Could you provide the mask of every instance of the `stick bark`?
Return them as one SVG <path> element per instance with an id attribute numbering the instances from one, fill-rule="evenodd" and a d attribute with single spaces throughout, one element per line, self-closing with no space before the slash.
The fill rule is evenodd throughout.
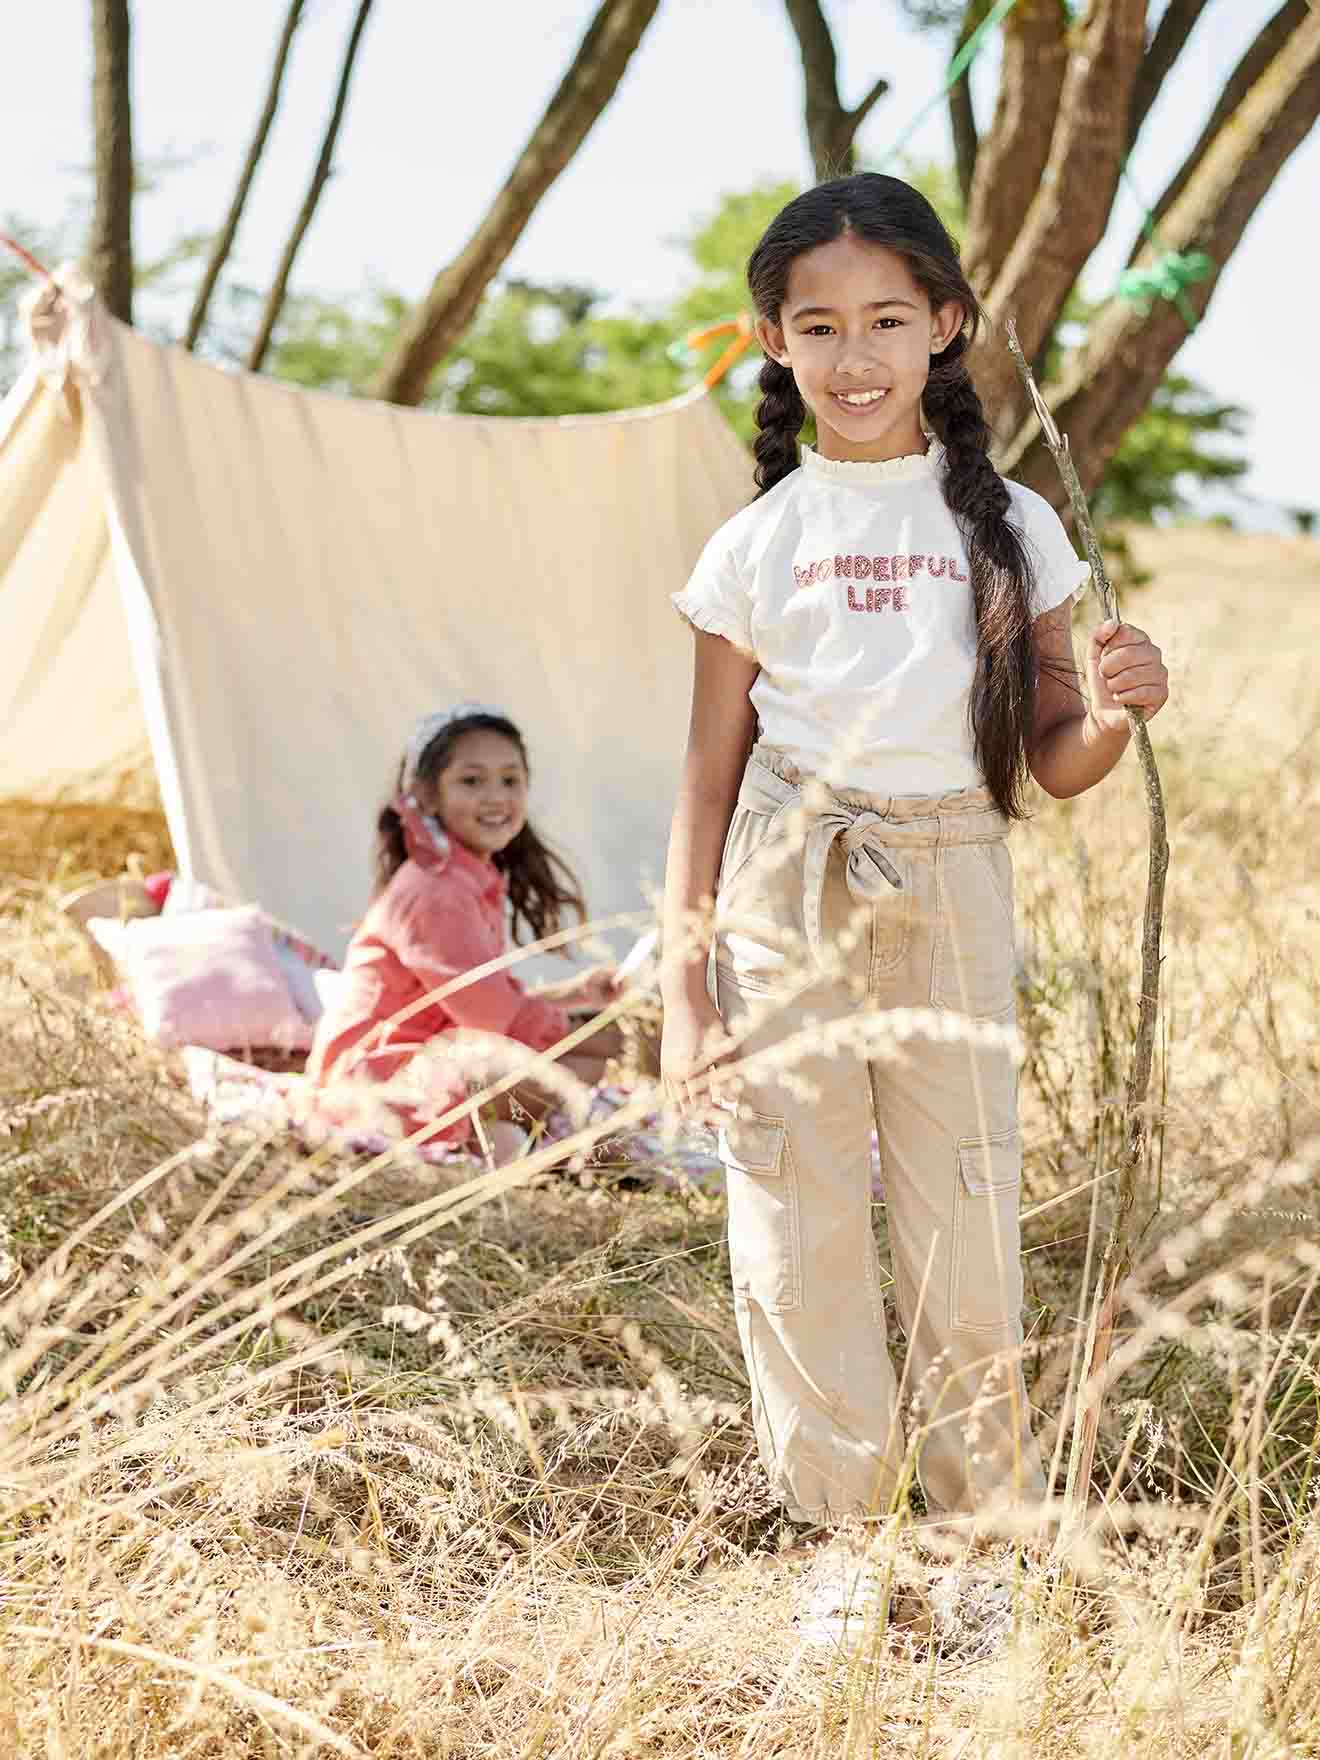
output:
<path id="1" fill-rule="evenodd" d="M 1149 825 L 1149 856 L 1143 918 L 1138 1022 L 1125 1092 L 1114 1211 L 1098 1277 L 1096 1299 L 1081 1382 L 1066 1489 L 1069 1526 L 1080 1520 L 1090 1486 L 1114 1332 L 1133 1252 L 1132 1223 L 1138 1200 L 1138 1180 L 1146 1164 L 1150 1134 L 1148 1104 L 1159 1004 L 1163 915 L 1169 854 L 1162 784 L 1146 722 L 1138 710 L 1127 711 L 1143 779 Z M 1106 617 L 1117 619 L 1120 611 L 1066 436 L 1061 433 L 1042 396 L 1020 342 L 1013 319 L 1007 325 L 1009 346 L 1018 374 L 1065 487 Z"/>
<path id="2" fill-rule="evenodd" d="M 373 0 L 360 0 L 344 55 L 335 101 L 310 183 L 276 271 L 245 365 L 249 371 L 258 371 L 262 365 L 284 304 L 295 259 L 312 220 L 323 189 L 330 176 L 335 145 L 344 116 L 356 58 Z"/>
<path id="3" fill-rule="evenodd" d="M 293 40 L 305 6 L 305 0 L 291 0 L 277 47 L 265 98 L 225 219 L 214 240 L 190 313 L 182 344 L 189 351 L 194 350 L 204 328 L 211 299 L 234 244 L 245 207 L 278 108 L 281 88 Z"/>

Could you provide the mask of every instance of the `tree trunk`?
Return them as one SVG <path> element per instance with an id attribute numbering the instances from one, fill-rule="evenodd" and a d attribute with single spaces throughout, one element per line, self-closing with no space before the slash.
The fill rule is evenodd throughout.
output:
<path id="1" fill-rule="evenodd" d="M 1107 229 L 1127 140 L 1132 88 L 1145 46 L 1146 0 L 1093 0 L 1083 25 L 1077 30 L 1062 89 L 1050 151 L 1041 182 L 987 300 L 993 317 L 1014 314 L 1026 357 L 1033 360 L 1054 327 L 1081 270 Z M 977 351 L 976 381 L 993 425 L 1004 435 L 1014 434 L 1024 412 L 1022 392 L 1011 355 L 998 341 Z"/>
<path id="2" fill-rule="evenodd" d="M 1049 157 L 1068 65 L 1067 18 L 1057 0 L 1022 0 L 1004 21 L 1002 63 L 996 110 L 991 129 L 980 145 L 972 187 L 963 263 L 972 285 L 983 296 L 991 288 L 1010 251 L 1037 194 Z"/>
<path id="3" fill-rule="evenodd" d="M 1129 126 L 1129 148 L 1135 144 L 1151 107 L 1210 0 L 1170 0 L 1144 58 L 1134 87 Z"/>
<path id="4" fill-rule="evenodd" d="M 1152 212 L 1152 225 L 1159 227 L 1165 215 L 1181 195 L 1191 177 L 1229 119 L 1307 14 L 1307 0 L 1288 0 L 1259 33 L 1235 68 L 1203 131 L 1178 173 L 1161 196 Z M 1139 238 L 1133 252 L 1134 259 L 1140 250 L 1143 240 Z"/>
<path id="5" fill-rule="evenodd" d="M 108 311 L 128 324 L 132 322 L 133 279 L 132 208 L 134 189 L 131 84 L 131 29 L 128 0 L 92 0 L 95 205 L 89 253 L 90 276 Z"/>
<path id="6" fill-rule="evenodd" d="M 305 0 L 291 0 L 275 56 L 265 100 L 223 224 L 214 241 L 188 321 L 183 342 L 185 349 L 194 349 L 204 327 L 211 299 L 236 238 L 246 202 L 278 108 L 281 87 L 294 36 L 302 15 Z"/>
<path id="7" fill-rule="evenodd" d="M 488 284 L 506 261 L 528 223 L 540 199 L 566 167 L 609 102 L 658 6 L 658 0 L 603 0 L 573 62 L 490 209 L 457 258 L 437 275 L 426 297 L 407 318 L 371 389 L 372 395 L 400 404 L 419 404 L 435 368 L 466 329 Z"/>
<path id="8" fill-rule="evenodd" d="M 950 89 L 948 99 L 957 181 L 964 208 L 969 209 L 979 147 L 979 136 L 972 97 L 969 67 Z M 965 46 L 972 34 L 985 18 L 990 0 L 969 0 L 955 47 L 955 57 Z"/>
<path id="9" fill-rule="evenodd" d="M 1187 299 L 1198 318 L 1208 306 L 1219 277 L 1260 204 L 1293 151 L 1320 118 L 1320 11 L 1308 12 L 1201 159 L 1163 223 L 1162 242 L 1175 251 L 1203 250 L 1213 262 L 1211 275 L 1187 289 Z M 1141 415 L 1187 335 L 1187 324 L 1175 305 L 1160 299 L 1145 317 L 1130 303 L 1114 299 L 1074 358 L 1066 364 L 1059 387 L 1048 399 L 1058 424 L 1068 435 L 1082 485 L 1092 489 L 1101 479 L 1126 430 Z M 1004 469 L 1060 506 L 1060 489 L 1035 420 L 1025 426 L 1002 462 Z M 1157 261 L 1160 253 L 1148 248 L 1137 257 L 1141 267 Z"/>
<path id="10" fill-rule="evenodd" d="M 310 184 L 279 263 L 245 365 L 250 372 L 260 370 L 287 294 L 288 285 L 296 256 L 314 215 L 322 191 L 330 175 L 335 145 L 345 112 L 355 61 L 373 0 L 360 0 L 346 49 L 333 108 Z"/>
<path id="11" fill-rule="evenodd" d="M 787 13 L 799 45 L 803 72 L 806 130 L 815 176 L 819 182 L 848 175 L 856 169 L 855 138 L 862 123 L 889 88 L 887 79 L 878 78 L 857 107 L 850 110 L 842 103 L 838 89 L 836 49 L 819 0 L 785 0 Z"/>

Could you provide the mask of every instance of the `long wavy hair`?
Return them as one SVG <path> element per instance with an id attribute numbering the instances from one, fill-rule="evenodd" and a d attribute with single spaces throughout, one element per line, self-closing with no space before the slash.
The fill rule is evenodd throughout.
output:
<path id="1" fill-rule="evenodd" d="M 524 928 L 530 941 L 538 941 L 560 929 L 566 911 L 574 911 L 579 922 L 586 921 L 586 908 L 581 886 L 569 866 L 539 835 L 529 821 L 507 847 L 493 856 L 494 865 L 507 877 L 514 940 L 521 941 Z M 502 716 L 478 713 L 446 725 L 424 749 L 418 761 L 417 779 L 433 785 L 455 759 L 459 744 L 467 734 L 490 731 L 507 739 L 516 747 L 530 776 L 530 767 L 525 740 L 517 727 Z M 378 813 L 375 859 L 375 893 L 379 895 L 408 858 L 403 822 L 392 801 L 402 789 L 402 760 L 391 799 Z"/>
<path id="2" fill-rule="evenodd" d="M 1031 738 L 1036 686 L 1031 606 L 1032 570 L 1021 536 L 1009 519 L 1010 494 L 988 456 L 992 435 L 965 361 L 985 317 L 963 273 L 955 245 L 927 198 L 899 178 L 865 172 L 821 184 L 792 201 L 772 221 L 750 257 L 746 278 L 760 316 L 778 324 L 794 260 L 848 232 L 900 255 L 935 309 L 953 301 L 966 313 L 963 327 L 941 354 L 932 357 L 922 403 L 926 420 L 945 451 L 942 490 L 966 543 L 978 635 L 978 656 L 968 711 L 977 762 L 996 806 L 1011 819 L 1025 816 L 1026 755 Z M 761 369 L 755 480 L 763 495 L 799 466 L 798 438 L 808 412 L 791 370 L 768 358 Z"/>

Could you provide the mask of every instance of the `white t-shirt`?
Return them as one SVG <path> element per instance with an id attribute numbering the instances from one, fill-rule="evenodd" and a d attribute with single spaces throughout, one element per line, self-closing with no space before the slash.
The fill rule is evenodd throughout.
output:
<path id="1" fill-rule="evenodd" d="M 673 597 L 678 610 L 697 628 L 723 636 L 758 662 L 762 671 L 751 692 L 762 740 L 829 784 L 887 795 L 926 795 L 980 785 L 967 709 L 978 644 L 965 544 L 941 490 L 942 449 L 932 444 L 929 453 L 876 463 L 828 460 L 804 446 L 801 467 L 722 526 L 709 541 L 685 590 Z M 1057 514 L 1041 496 L 1010 481 L 1013 517 L 1034 567 L 1033 616 L 1058 606 L 1089 581 L 1089 565 L 1078 559 Z"/>

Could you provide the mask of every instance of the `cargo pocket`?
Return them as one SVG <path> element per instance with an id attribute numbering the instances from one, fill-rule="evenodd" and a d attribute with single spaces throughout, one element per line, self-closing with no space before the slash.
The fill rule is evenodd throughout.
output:
<path id="1" fill-rule="evenodd" d="M 1015 1013 L 1013 873 L 1010 853 L 1002 838 L 988 841 L 952 845 L 937 852 L 937 928 L 931 999 L 935 1007 L 981 1020 L 1008 1020 Z"/>
<path id="2" fill-rule="evenodd" d="M 1020 1255 L 1019 1203 L 1021 1158 L 1020 1135 L 1016 1129 L 984 1138 L 960 1140 L 957 1147 L 958 1173 L 953 1225 L 950 1308 L 954 1329 L 997 1330 L 1019 1324 L 1023 1299 L 1023 1284 Z"/>
<path id="3" fill-rule="evenodd" d="M 783 1121 L 750 1114 L 728 1120 L 719 1130 L 719 1155 L 727 1174 L 728 1236 L 733 1292 L 755 1299 L 767 1312 L 782 1313 L 801 1308 L 801 1277 L 797 1181 Z"/>

